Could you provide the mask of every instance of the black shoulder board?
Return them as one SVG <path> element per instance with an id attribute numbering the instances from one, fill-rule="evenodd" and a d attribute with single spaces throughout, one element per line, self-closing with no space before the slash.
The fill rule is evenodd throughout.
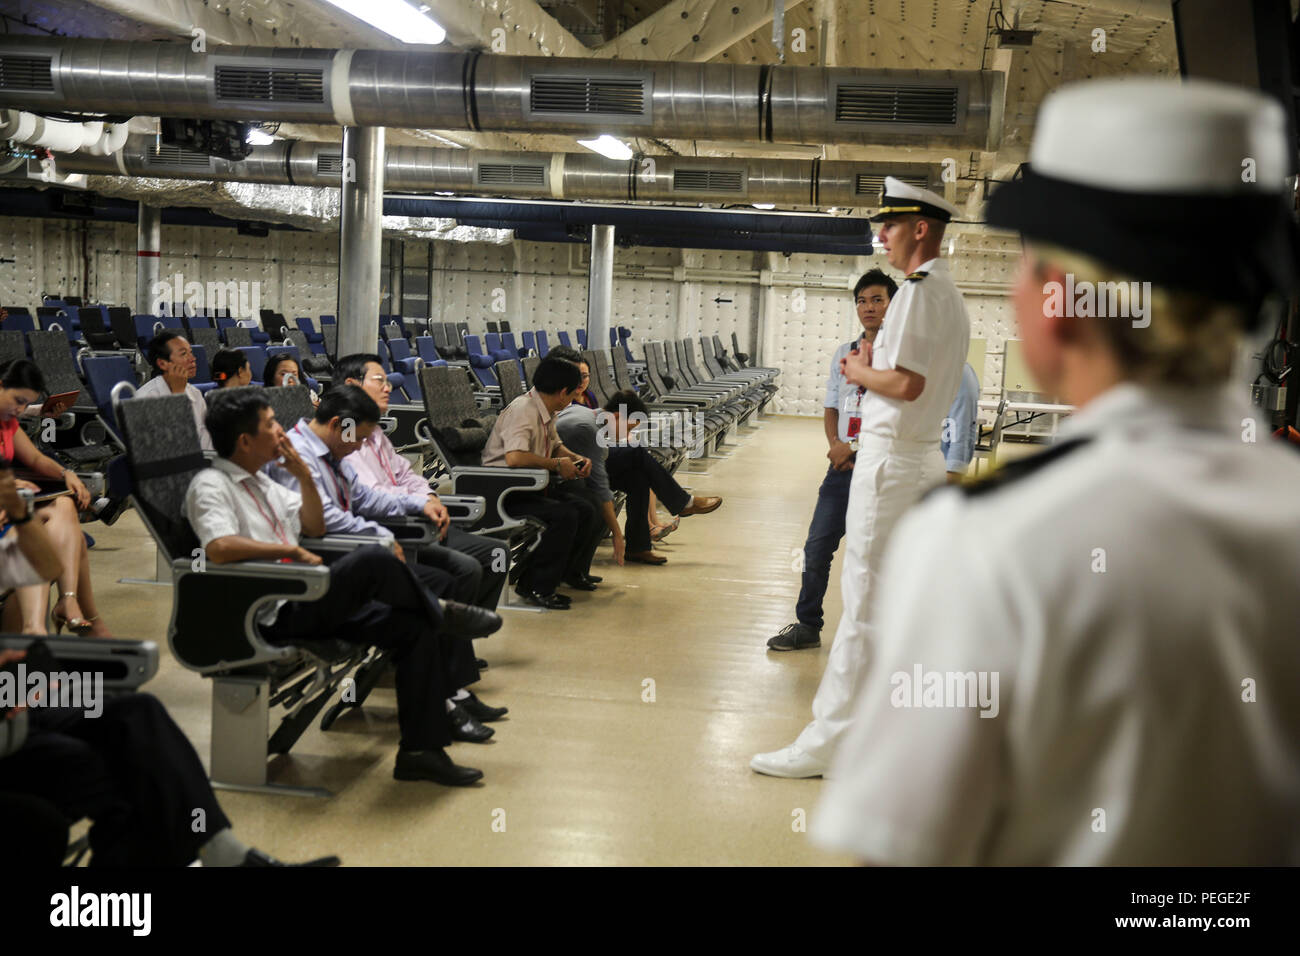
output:
<path id="1" fill-rule="evenodd" d="M 1009 462 L 987 476 L 969 483 L 960 483 L 955 486 L 967 497 L 976 497 L 1003 488 L 1036 472 L 1090 442 L 1090 438 L 1082 437 L 1053 445 L 1042 452 Z M 952 486 L 944 484 L 928 491 L 925 497 L 943 488 Z"/>
<path id="2" fill-rule="evenodd" d="M 919 271 L 910 274 L 905 277 L 906 281 L 920 281 L 930 273 Z"/>

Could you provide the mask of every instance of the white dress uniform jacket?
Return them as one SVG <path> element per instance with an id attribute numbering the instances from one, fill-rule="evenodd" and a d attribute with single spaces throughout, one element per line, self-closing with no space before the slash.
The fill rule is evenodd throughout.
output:
<path id="1" fill-rule="evenodd" d="M 913 402 L 890 399 L 869 390 L 861 399 L 861 431 L 846 515 L 846 548 L 841 583 L 843 611 L 823 678 L 813 702 L 814 719 L 801 733 L 794 746 L 827 765 L 849 724 L 876 637 L 875 603 L 884 548 L 897 521 L 925 490 L 945 480 L 945 463 L 939 447 L 943 421 L 958 390 L 969 344 L 969 322 L 963 301 L 943 260 L 930 260 L 905 281 L 891 301 L 874 344 L 872 366 L 882 370 L 902 367 L 926 377 L 923 393 Z"/>
<path id="2" fill-rule="evenodd" d="M 1051 452 L 1008 467 L 981 488 L 940 490 L 902 520 L 887 555 L 881 590 L 879 651 L 810 830 L 815 842 L 881 864 L 1172 865 L 1300 864 L 1300 627 L 1294 596 L 1300 576 L 1300 456 L 1261 433 L 1249 441 L 1255 411 L 1214 394 L 1148 390 L 1127 383 L 1106 391 L 1067 422 Z M 996 691 L 972 702 L 971 688 Z"/>

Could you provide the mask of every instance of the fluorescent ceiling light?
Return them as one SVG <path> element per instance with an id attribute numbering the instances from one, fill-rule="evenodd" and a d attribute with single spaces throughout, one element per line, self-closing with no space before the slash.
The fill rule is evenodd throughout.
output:
<path id="1" fill-rule="evenodd" d="M 439 24 L 402 0 L 327 0 L 334 6 L 390 35 L 408 43 L 439 44 L 446 39 L 446 31 Z"/>
<path id="2" fill-rule="evenodd" d="M 632 149 L 619 140 L 605 133 L 594 140 L 577 140 L 580 145 L 614 160 L 623 160 L 630 159 L 633 154 Z"/>
<path id="3" fill-rule="evenodd" d="M 771 203 L 752 203 L 753 208 L 761 210 L 771 210 L 775 208 L 775 204 Z"/>
<path id="4" fill-rule="evenodd" d="M 270 145 L 274 142 L 274 138 L 269 134 L 257 128 L 250 128 L 246 136 L 245 142 L 249 145 L 256 146 L 261 146 Z"/>

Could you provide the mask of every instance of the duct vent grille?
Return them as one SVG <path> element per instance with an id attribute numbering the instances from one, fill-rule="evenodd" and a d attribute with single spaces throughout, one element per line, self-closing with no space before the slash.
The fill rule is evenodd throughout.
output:
<path id="1" fill-rule="evenodd" d="M 956 127 L 959 110 L 959 90 L 957 86 L 937 87 L 894 87 L 883 85 L 839 85 L 836 90 L 835 109 L 835 122 L 848 123 Z"/>
<path id="2" fill-rule="evenodd" d="M 870 197 L 875 201 L 879 199 L 883 193 L 885 176 L 865 173 L 858 173 L 855 179 L 855 195 Z M 924 177 L 907 175 L 896 178 L 909 185 L 924 189 L 929 188 L 928 180 Z"/>
<path id="3" fill-rule="evenodd" d="M 316 174 L 326 176 L 342 176 L 342 158 L 341 153 L 317 153 L 316 158 Z"/>
<path id="4" fill-rule="evenodd" d="M 212 157 L 207 154 L 182 148 L 172 144 L 163 144 L 155 148 L 151 146 L 145 150 L 144 157 L 146 165 L 156 167 L 178 167 L 190 169 L 212 170 Z"/>
<path id="5" fill-rule="evenodd" d="M 743 171 L 731 169 L 675 169 L 673 179 L 673 191 L 708 192 L 743 192 Z"/>
<path id="6" fill-rule="evenodd" d="M 479 163 L 476 169 L 477 184 L 505 186 L 511 185 L 528 186 L 544 186 L 546 169 L 541 164 L 488 163 Z"/>
<path id="7" fill-rule="evenodd" d="M 646 113 L 645 79 L 639 78 L 620 78 L 544 75 L 531 77 L 530 110 L 535 113 L 598 114 L 605 115 L 640 116 Z"/>
<path id="8" fill-rule="evenodd" d="M 36 56 L 2 55 L 0 59 L 0 89 L 31 91 L 53 91 L 54 87 L 51 66 L 52 61 L 50 56 Z"/>
<path id="9" fill-rule="evenodd" d="M 323 71 L 226 65 L 218 65 L 215 70 L 215 88 L 217 101 L 293 103 L 325 103 Z"/>

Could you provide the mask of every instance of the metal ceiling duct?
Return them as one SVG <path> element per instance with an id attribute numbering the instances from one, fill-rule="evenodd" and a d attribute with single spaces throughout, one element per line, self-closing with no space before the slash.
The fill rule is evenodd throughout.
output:
<path id="1" fill-rule="evenodd" d="M 768 203 L 820 207 L 875 207 L 886 174 L 929 188 L 937 188 L 939 167 L 932 164 L 712 158 L 662 156 L 615 160 L 588 153 L 515 153 L 419 147 L 389 147 L 386 154 L 385 189 L 391 192 L 446 192 L 465 195 L 528 198 L 699 203 Z M 56 166 L 59 172 L 312 186 L 338 186 L 342 172 L 341 146 L 334 143 L 283 141 L 255 148 L 244 161 L 233 162 L 170 145 L 157 145 L 153 137 L 132 135 L 119 153 L 104 158 L 81 153 L 57 155 Z"/>
<path id="2" fill-rule="evenodd" d="M 0 40 L 0 105 L 28 110 L 414 128 L 717 139 L 782 143 L 889 145 L 995 151 L 1000 141 L 1005 80 L 998 71 L 918 71 L 506 56 L 472 52 L 438 52 L 428 48 L 392 51 L 227 47 L 196 54 L 188 44 L 13 36 Z"/>

